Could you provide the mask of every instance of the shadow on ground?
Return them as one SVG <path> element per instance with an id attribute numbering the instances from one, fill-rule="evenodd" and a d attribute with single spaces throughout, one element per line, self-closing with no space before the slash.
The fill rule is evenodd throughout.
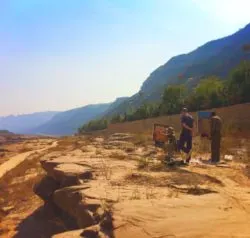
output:
<path id="1" fill-rule="evenodd" d="M 21 222 L 16 229 L 17 233 L 13 238 L 49 238 L 56 234 L 79 229 L 79 228 L 73 219 L 62 213 L 57 210 L 55 210 L 51 207 L 42 206 L 35 211 L 28 217 Z M 101 223 L 102 231 L 110 237 L 114 238 L 113 228 L 114 230 L 112 214 L 107 217 Z M 88 229 L 82 232 L 81 236 L 86 237 L 96 237 L 98 236 L 93 236 L 94 232 Z M 60 217 L 63 217 L 63 221 L 57 216 L 55 214 L 59 215 L 60 212 Z"/>
<path id="2" fill-rule="evenodd" d="M 171 185 L 167 186 L 179 192 L 188 194 L 193 195 L 199 196 L 202 195 L 214 193 L 218 193 L 217 191 L 207 188 L 202 188 L 198 186 L 186 188 L 181 188 L 174 185 Z"/>
<path id="3" fill-rule="evenodd" d="M 180 167 L 170 167 L 172 168 L 161 166 L 163 165 L 157 165 L 153 167 L 152 167 L 147 171 L 145 170 L 141 172 L 135 173 L 129 175 L 125 178 L 126 182 L 127 180 L 135 183 L 144 184 L 151 183 L 156 186 L 168 186 L 169 184 L 180 185 L 186 185 L 195 186 L 208 183 L 213 184 L 215 184 L 219 186 L 224 186 L 223 182 L 215 177 L 205 174 L 203 174 L 192 171 L 187 170 Z M 153 176 L 155 171 L 156 172 L 162 172 L 160 177 L 157 178 Z"/>
<path id="4" fill-rule="evenodd" d="M 47 238 L 51 237 L 56 234 L 59 233 L 66 231 L 66 229 L 61 221 L 57 218 L 53 212 L 48 209 L 45 208 L 45 207 L 41 207 L 36 210 L 28 217 L 21 222 L 18 226 L 17 229 L 17 234 L 13 237 L 16 238 Z"/>

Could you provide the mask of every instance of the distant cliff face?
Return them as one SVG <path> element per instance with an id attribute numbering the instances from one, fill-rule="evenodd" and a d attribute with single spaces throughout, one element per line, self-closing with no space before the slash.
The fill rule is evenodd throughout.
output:
<path id="1" fill-rule="evenodd" d="M 153 89 L 162 85 L 187 82 L 189 78 L 201 78 L 210 75 L 217 75 L 223 77 L 225 77 L 231 69 L 237 65 L 244 57 L 250 59 L 249 53 L 248 56 L 243 50 L 243 46 L 250 43 L 250 24 L 244 28 L 232 35 L 216 40 L 207 43 L 193 51 L 187 54 L 176 56 L 172 58 L 165 64 L 154 71 L 146 80 L 141 87 L 141 91 L 150 93 Z"/>
<path id="2" fill-rule="evenodd" d="M 199 82 L 201 78 L 208 76 L 215 75 L 219 76 L 223 78 L 227 76 L 231 69 L 238 65 L 242 59 L 250 59 L 250 54 L 246 54 L 243 49 L 243 45 L 250 44 L 250 24 L 238 31 L 234 34 L 220 39 L 209 42 L 189 53 L 173 57 L 165 64 L 161 66 L 151 73 L 149 77 L 145 80 L 139 92 L 127 100 L 118 107 L 111 113 L 119 113 L 123 112 L 132 106 L 138 106 L 144 101 L 155 101 L 159 100 L 164 89 L 167 85 L 174 84 L 185 84 L 189 87 L 194 87 Z"/>

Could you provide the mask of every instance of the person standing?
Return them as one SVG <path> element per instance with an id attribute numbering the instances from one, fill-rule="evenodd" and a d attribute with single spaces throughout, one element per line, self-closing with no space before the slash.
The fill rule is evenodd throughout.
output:
<path id="1" fill-rule="evenodd" d="M 194 124 L 194 120 L 192 116 L 188 113 L 188 109 L 187 108 L 183 108 L 181 112 L 181 125 L 182 129 L 181 131 L 179 140 L 178 145 L 178 149 L 183 152 L 186 153 L 186 163 L 189 163 L 191 159 L 192 141 Z"/>
<path id="2" fill-rule="evenodd" d="M 214 163 L 218 163 L 220 160 L 220 154 L 221 136 L 222 122 L 220 117 L 216 115 L 216 112 L 212 112 L 211 114 L 210 125 L 210 130 L 211 148 L 211 162 Z"/>

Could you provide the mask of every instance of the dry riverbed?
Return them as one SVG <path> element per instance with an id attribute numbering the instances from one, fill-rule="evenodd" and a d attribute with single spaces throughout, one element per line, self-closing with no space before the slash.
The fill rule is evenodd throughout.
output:
<path id="1" fill-rule="evenodd" d="M 0 202 L 1 209 L 0 218 L 0 237 L 7 237 L 37 238 L 42 237 L 90 237 L 85 234 L 94 234 L 98 237 L 116 237 L 120 238 L 135 237 L 141 238 L 154 237 L 250 237 L 249 219 L 250 215 L 250 184 L 247 158 L 240 162 L 235 155 L 233 160 L 225 161 L 219 167 L 200 162 L 199 158 L 208 159 L 206 154 L 195 154 L 195 158 L 189 167 L 175 167 L 167 168 L 160 162 L 164 155 L 161 150 L 154 147 L 149 143 L 135 136 L 123 134 L 117 134 L 107 138 L 98 137 L 94 138 L 74 137 L 60 139 L 55 147 L 47 148 L 52 145 L 54 141 L 49 141 L 42 146 L 44 150 L 40 148 L 1 179 Z M 41 199 L 33 193 L 34 184 L 41 184 L 39 191 L 42 196 L 46 193 L 49 186 L 39 182 L 49 174 L 50 185 L 56 181 L 53 193 L 48 199 L 67 215 L 68 223 L 59 215 L 58 211 L 48 204 L 44 207 Z M 107 219 L 108 214 L 112 220 L 105 224 L 103 220 Z M 35 148 L 41 142 L 33 142 Z M 102 215 L 98 214 L 103 211 Z"/>

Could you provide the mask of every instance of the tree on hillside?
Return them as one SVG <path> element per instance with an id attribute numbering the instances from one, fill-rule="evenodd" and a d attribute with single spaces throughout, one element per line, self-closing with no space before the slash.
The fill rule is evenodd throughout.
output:
<path id="1" fill-rule="evenodd" d="M 150 117 L 156 117 L 160 115 L 160 109 L 159 111 L 160 105 L 159 103 L 151 103 L 153 104 L 149 104 L 149 113 Z"/>
<path id="2" fill-rule="evenodd" d="M 106 129 L 108 125 L 108 123 L 107 119 L 99 119 L 97 120 L 92 120 L 88 122 L 88 123 L 84 125 L 80 128 L 78 130 L 79 133 L 90 132 L 90 131 L 101 130 Z"/>
<path id="3" fill-rule="evenodd" d="M 231 104 L 240 103 L 250 102 L 250 62 L 248 61 L 244 61 L 237 67 L 231 72 L 230 78 L 228 83 L 228 87 L 230 102 Z"/>
<path id="4" fill-rule="evenodd" d="M 233 70 L 228 80 L 222 80 L 216 76 L 212 76 L 204 79 L 188 94 L 187 88 L 183 85 L 175 85 L 167 86 L 163 94 L 160 104 L 146 103 L 137 108 L 133 107 L 132 100 L 129 107 L 129 109 L 122 115 L 114 115 L 110 120 L 111 123 L 117 123 L 127 121 L 131 121 L 144 119 L 161 115 L 169 115 L 179 113 L 181 107 L 186 106 L 193 111 L 206 109 L 229 105 L 232 104 L 250 102 L 250 61 L 245 61 Z M 79 132 L 86 132 L 96 130 L 101 130 L 107 128 L 109 121 L 105 118 L 98 120 L 93 120 L 83 126 L 79 130 Z M 143 97 L 142 92 L 141 93 L 141 97 Z"/>
<path id="5" fill-rule="evenodd" d="M 168 86 L 164 91 L 161 104 L 160 107 L 160 114 L 172 114 L 177 113 L 181 110 L 180 109 L 184 104 L 187 91 L 186 87 L 183 85 L 170 85 L 172 86 Z"/>
<path id="6" fill-rule="evenodd" d="M 116 114 L 118 115 L 114 115 L 111 119 L 110 122 L 113 123 L 118 123 L 122 122 L 123 119 L 121 115 L 120 114 Z"/>
<path id="7" fill-rule="evenodd" d="M 222 95 L 223 95 L 224 86 L 223 83 L 218 77 L 213 76 L 202 80 L 201 81 L 196 87 L 191 94 L 188 99 L 187 102 L 192 110 L 196 110 L 205 109 L 222 106 L 224 103 Z"/>

